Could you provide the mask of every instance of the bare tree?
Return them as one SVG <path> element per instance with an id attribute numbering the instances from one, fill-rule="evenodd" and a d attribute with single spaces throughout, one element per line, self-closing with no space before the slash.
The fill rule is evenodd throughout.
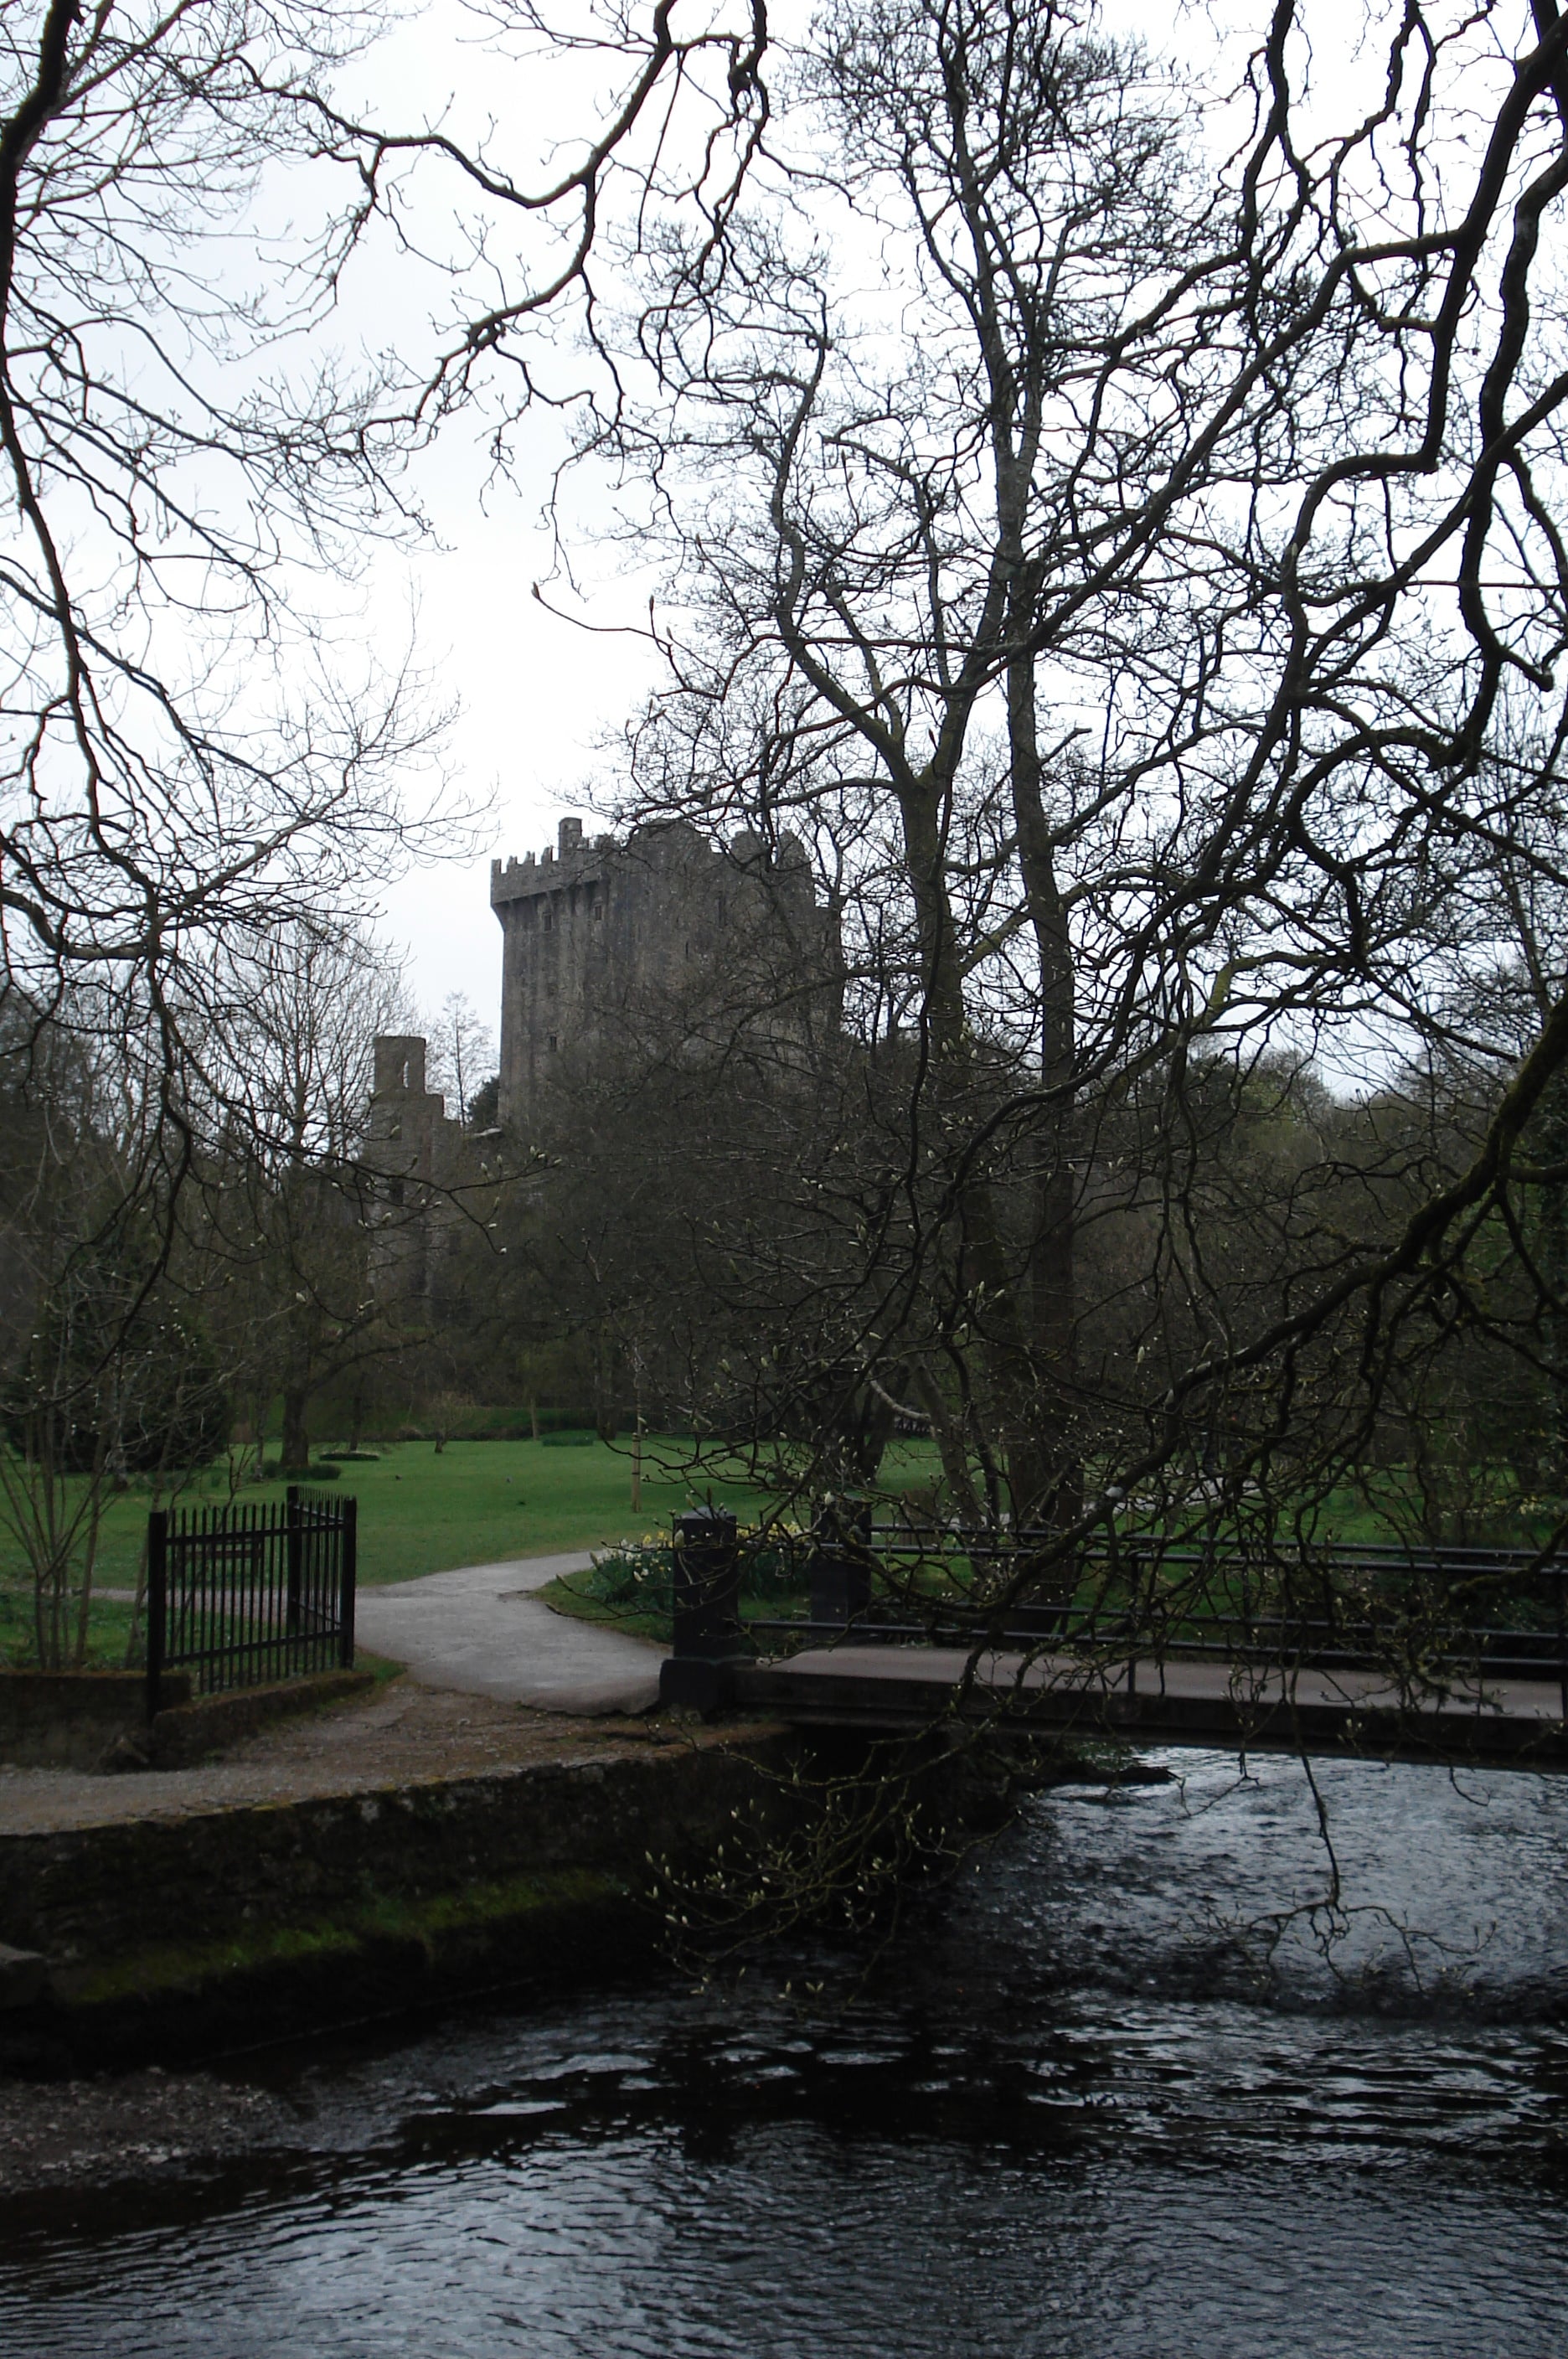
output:
<path id="1" fill-rule="evenodd" d="M 374 1038 L 407 1027 L 407 998 L 399 969 L 362 933 L 283 931 L 249 965 L 242 1020 L 220 1041 L 206 1043 L 204 1069 L 224 1087 L 202 1128 L 216 1143 L 199 1161 L 181 1212 L 175 1276 L 186 1281 L 222 1340 L 225 1358 L 259 1437 L 275 1398 L 282 1408 L 281 1462 L 295 1471 L 309 1462 L 308 1419 L 312 1402 L 346 1374 L 395 1354 L 411 1341 L 404 1302 L 378 1278 L 375 1248 L 384 1223 L 402 1217 L 365 1145 Z"/>
<path id="2" fill-rule="evenodd" d="M 178 1207 L 192 1179 L 239 1164 L 261 1188 L 263 1211 L 310 1192 L 303 1175 L 331 1131 L 302 1032 L 268 1024 L 283 995 L 311 1003 L 321 945 L 341 944 L 415 833 L 427 853 L 463 821 L 441 788 L 420 794 L 436 724 L 413 666 L 357 649 L 354 597 L 367 550 L 420 529 L 405 462 L 502 368 L 511 413 L 536 395 L 546 315 L 593 324 L 593 247 L 627 197 L 693 210 L 718 238 L 766 113 L 760 5 L 578 9 L 557 29 L 529 0 L 477 12 L 497 55 L 574 65 L 583 133 L 549 165 L 504 160 L 505 128 L 467 147 L 429 116 L 400 125 L 361 119 L 340 101 L 343 76 L 384 25 L 354 0 L 274 6 L 245 0 L 83 8 L 80 0 L 17 0 L 0 19 L 0 1008 L 6 1045 L 47 1080 L 58 1036 L 76 1036 L 111 1111 L 99 1190 L 55 1196 L 84 1223 L 49 1262 L 54 1309 L 77 1299 L 83 1272 L 113 1267 L 93 1356 L 56 1355 L 68 1423 L 100 1385 L 183 1250 Z M 385 261 L 387 248 L 439 273 L 443 310 L 359 363 L 337 350 L 338 308 L 360 259 Z M 53 1555 L 63 1594 L 86 1560 L 72 1541 Z M 24 1452 L 5 1462 L 25 1493 L 39 1460 Z M 291 983 L 278 965 L 283 951 L 302 953 Z"/>
<path id="3" fill-rule="evenodd" d="M 430 1057 L 428 1068 L 431 1083 L 454 1102 L 457 1119 L 466 1125 L 471 1121 L 475 1094 L 495 1072 L 495 1036 L 464 993 L 449 994 L 429 1035 Z"/>
<path id="4" fill-rule="evenodd" d="M 1217 1443 L 1230 1506 L 1258 1479 L 1276 1501 L 1320 1497 L 1369 1456 L 1391 1370 L 1490 1315 L 1481 1266 L 1556 1169 L 1521 1147 L 1568 1038 L 1563 972 L 1551 964 L 1463 1164 L 1385 1133 L 1378 1180 L 1333 1123 L 1298 1126 L 1290 1205 L 1267 1284 L 1234 1285 L 1223 1219 L 1200 1223 L 1196 1168 L 1214 1149 L 1215 1060 L 1239 1081 L 1269 1056 L 1387 1079 L 1465 1033 L 1458 980 L 1496 965 L 1513 928 L 1497 887 L 1557 892 L 1565 598 L 1560 299 L 1545 236 L 1568 179 L 1568 20 L 1409 10 L 1329 97 L 1310 86 L 1309 8 L 1284 5 L 1231 81 L 1217 51 L 1207 90 L 1099 28 L 1088 8 L 1023 9 L 1013 0 L 845 0 L 807 47 L 777 179 L 735 227 L 724 256 L 677 247 L 637 407 L 616 447 L 648 486 L 634 528 L 668 536 L 671 615 L 696 610 L 701 628 L 660 636 L 672 678 L 632 734 L 636 815 L 811 829 L 849 916 L 852 986 L 871 1071 L 899 1077 L 886 1125 L 837 1195 L 813 1168 L 810 1198 L 862 1239 L 831 1358 L 953 1427 L 1014 1524 L 1053 1521 L 1066 1548 L 1136 1487 L 1180 1506 Z M 784 1316 L 781 1350 L 799 1333 L 800 1397 L 821 1379 L 821 1330 Z"/>
<path id="5" fill-rule="evenodd" d="M 439 803 L 407 799 L 430 728 L 408 671 L 349 656 L 340 583 L 353 582 L 367 544 L 419 527 L 398 479 L 405 462 L 471 390 L 476 363 L 516 360 L 513 385 L 528 385 L 528 323 L 550 310 L 591 306 L 590 255 L 623 170 L 642 194 L 690 195 L 713 234 L 761 111 L 761 16 L 743 7 L 737 24 L 664 0 L 646 18 L 594 10 L 553 34 L 530 1 L 482 13 L 497 50 L 568 52 L 594 73 L 579 93 L 604 109 L 554 175 L 533 182 L 426 123 L 395 128 L 354 120 L 333 101 L 334 81 L 378 28 L 357 5 L 263 7 L 243 0 L 147 12 L 46 0 L 9 10 L 0 60 L 0 461 L 7 490 L 0 646 L 8 724 L 0 761 L 5 988 L 46 1013 L 78 978 L 91 978 L 101 1021 L 149 1106 L 144 1181 L 169 1185 L 186 1166 L 192 1029 L 226 1020 L 222 992 L 243 961 L 212 955 L 360 908 Z M 413 351 L 344 368 L 330 339 L 333 306 L 359 252 L 390 236 L 414 250 L 424 234 L 454 274 L 455 339 L 427 324 Z M 661 96 L 698 110 L 711 136 L 692 176 L 666 172 L 644 119 Z M 486 308 L 473 317 L 466 269 L 484 278 Z"/>

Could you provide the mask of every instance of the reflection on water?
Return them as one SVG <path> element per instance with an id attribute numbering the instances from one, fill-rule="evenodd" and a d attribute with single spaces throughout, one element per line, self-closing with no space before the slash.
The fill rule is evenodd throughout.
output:
<path id="1" fill-rule="evenodd" d="M 1223 1756 L 1169 1756 L 1181 1786 L 1038 1799 L 938 1914 L 913 1923 L 850 2006 L 799 1997 L 813 1962 L 719 1996 L 670 1985 L 512 2016 L 464 2017 L 423 2038 L 288 2067 L 299 2145 L 193 2185 L 37 2199 L 0 2229 L 0 2350 L 7 2354 L 287 2354 L 728 2359 L 728 2354 L 1004 2354 L 1018 2359 L 1272 2359 L 1272 2354 L 1562 2359 L 1568 2334 L 1568 1781 L 1327 1764 L 1317 1769 L 1342 1875 L 1341 1913 L 1311 1912 L 1327 1874 L 1312 1794 L 1295 1766 L 1264 1762 L 1246 1785 Z"/>

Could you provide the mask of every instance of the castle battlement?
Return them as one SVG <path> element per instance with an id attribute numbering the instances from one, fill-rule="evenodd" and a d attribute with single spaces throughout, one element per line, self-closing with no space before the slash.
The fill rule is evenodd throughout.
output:
<path id="1" fill-rule="evenodd" d="M 490 900 L 493 908 L 523 897 L 557 891 L 601 876 L 605 861 L 615 854 L 615 839 L 608 834 L 585 841 L 580 821 L 569 819 L 561 821 L 557 845 L 548 846 L 539 855 L 532 853 L 491 862 Z"/>
<path id="2" fill-rule="evenodd" d="M 607 834 L 585 841 L 580 820 L 561 820 L 556 843 L 540 853 L 492 861 L 490 901 L 505 934 L 501 1033 L 500 1113 L 503 1124 L 525 1128 L 560 1056 L 615 1037 L 628 1012 L 655 1006 L 676 1012 L 722 970 L 729 975 L 728 1001 L 747 997 L 744 969 L 752 970 L 757 1009 L 772 1005 L 776 1029 L 799 1031 L 815 983 L 833 994 L 838 971 L 837 929 L 831 911 L 818 905 L 805 847 L 785 835 L 772 853 L 762 837 L 746 831 L 725 847 L 682 821 L 660 821 L 636 828 L 623 842 Z"/>

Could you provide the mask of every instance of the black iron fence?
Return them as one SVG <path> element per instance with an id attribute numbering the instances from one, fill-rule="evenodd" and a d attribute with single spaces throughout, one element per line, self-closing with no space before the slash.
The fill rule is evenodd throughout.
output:
<path id="1" fill-rule="evenodd" d="M 1083 1549 L 1070 1562 L 1053 1561 L 1050 1536 L 872 1524 L 840 1513 L 833 1524 L 813 1535 L 808 1615 L 750 1620 L 748 1636 L 810 1644 L 830 1635 L 876 1640 L 1023 1647 L 1122 1665 L 1132 1686 L 1168 1660 L 1213 1658 L 1268 1669 L 1376 1669 L 1402 1689 L 1427 1693 L 1502 1678 L 1554 1683 L 1568 1721 L 1568 1560 L 1518 1548 L 1291 1544 L 1265 1549 L 1214 1538 L 1177 1540 L 1141 1535 Z"/>
<path id="2" fill-rule="evenodd" d="M 290 1487 L 283 1503 L 152 1513 L 147 1520 L 147 1671 L 148 1714 L 159 1710 L 162 1675 L 172 1669 L 190 1669 L 200 1690 L 210 1692 L 264 1684 L 354 1664 L 357 1501 Z"/>

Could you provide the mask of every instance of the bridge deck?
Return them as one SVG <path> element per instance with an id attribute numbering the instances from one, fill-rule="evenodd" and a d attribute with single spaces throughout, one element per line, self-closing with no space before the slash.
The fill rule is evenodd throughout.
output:
<path id="1" fill-rule="evenodd" d="M 1069 1658 L 987 1652 L 974 1659 L 963 1648 L 848 1643 L 743 1667 L 735 1674 L 736 1701 L 802 1724 L 904 1731 L 926 1726 L 950 1711 L 978 1719 L 1005 1707 L 1037 1725 L 1133 1743 L 1363 1753 L 1383 1757 L 1509 1761 L 1523 1766 L 1568 1766 L 1568 1737 L 1558 1681 L 1500 1680 L 1402 1704 L 1396 1690 L 1380 1674 L 1346 1669 L 1261 1673 L 1246 1665 L 1200 1660 L 1140 1660 L 1103 1669 Z"/>

